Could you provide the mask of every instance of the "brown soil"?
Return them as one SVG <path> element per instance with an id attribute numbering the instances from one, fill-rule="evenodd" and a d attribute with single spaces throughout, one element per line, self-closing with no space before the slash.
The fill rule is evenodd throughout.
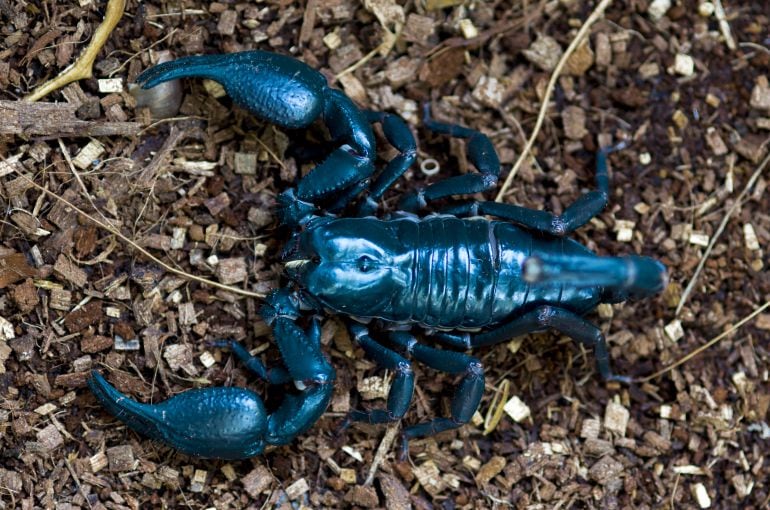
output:
<path id="1" fill-rule="evenodd" d="M 337 427 L 348 408 L 381 406 L 382 373 L 347 336 L 342 318 L 324 319 L 324 348 L 339 373 L 334 400 L 327 414 L 303 437 L 248 461 L 226 462 L 191 458 L 132 433 L 99 407 L 84 383 L 93 367 L 133 398 L 158 401 L 195 386 L 236 384 L 267 394 L 270 405 L 278 399 L 208 340 L 238 338 L 272 364 L 280 362 L 257 312 L 262 301 L 179 276 L 169 267 L 252 292 L 269 292 L 281 279 L 280 250 L 286 238 L 270 213 L 274 198 L 305 170 L 292 151 L 324 137 L 323 129 L 283 133 L 240 110 L 200 81 L 184 81 L 181 110 L 175 119 L 153 124 L 125 88 L 164 51 L 172 56 L 260 49 L 295 55 L 319 70 L 363 107 L 399 113 L 409 121 L 420 143 L 419 161 L 386 197 L 384 209 L 390 212 L 404 191 L 468 169 L 462 142 L 432 135 L 420 126 L 418 106 L 430 100 L 437 118 L 482 130 L 495 142 L 506 177 L 533 128 L 553 63 L 532 53 L 544 40 L 565 50 L 594 6 L 592 2 L 408 2 L 405 10 L 388 0 L 221 2 L 128 2 L 126 13 L 97 59 L 93 76 L 47 96 L 39 107 L 14 102 L 73 62 L 101 22 L 105 2 L 1 2 L 0 80 L 2 123 L 0 127 L 0 194 L 4 212 L 0 241 L 0 508 L 460 508 L 768 508 L 770 497 L 768 347 L 770 313 L 762 313 L 693 359 L 651 380 L 626 386 L 603 383 L 595 373 L 593 353 L 556 334 L 541 334 L 474 352 L 485 362 L 487 387 L 477 422 L 410 444 L 409 461 L 399 461 L 399 440 L 385 442 L 383 459 L 374 459 L 387 428 L 357 425 L 339 433 Z M 668 366 L 730 328 L 769 300 L 770 282 L 766 268 L 770 226 L 766 172 L 750 183 L 766 156 L 770 131 L 770 8 L 765 1 L 721 0 L 735 48 L 730 49 L 716 16 L 699 15 L 700 1 L 683 0 L 654 22 L 650 0 L 615 1 L 561 75 L 531 159 L 522 166 L 505 201 L 560 212 L 593 183 L 593 155 L 598 145 L 628 139 L 629 148 L 612 155 L 612 194 L 607 209 L 573 236 L 601 254 L 642 254 L 658 258 L 670 268 L 671 286 L 658 298 L 605 307 L 589 316 L 608 335 L 615 370 L 641 379 Z M 456 379 L 416 364 L 417 388 L 405 425 L 447 413 Z M 494 415 L 496 391 L 505 385 L 531 412 L 518 423 L 507 414 L 485 435 L 483 417 Z M 60 201 L 61 197 L 119 231 L 164 263 L 165 267 Z M 404 25 L 397 43 L 359 64 L 397 25 Z M 425 177 L 418 164 L 431 157 L 440 162 L 441 176 Z M 124 89 L 101 92 L 107 78 L 118 78 Z M 695 273 L 710 241 L 717 238 L 700 273 Z M 685 287 L 697 275 L 697 281 L 676 315 Z M 395 153 L 382 140 L 380 165 Z M 374 483 L 364 484 L 374 463 Z"/>

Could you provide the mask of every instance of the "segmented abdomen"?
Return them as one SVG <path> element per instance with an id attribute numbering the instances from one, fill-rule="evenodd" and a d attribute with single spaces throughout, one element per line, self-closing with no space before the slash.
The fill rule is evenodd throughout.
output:
<path id="1" fill-rule="evenodd" d="M 500 312 L 498 283 L 501 276 L 510 277 L 508 269 L 501 275 L 499 244 L 494 231 L 496 223 L 482 218 L 460 219 L 449 216 L 436 216 L 405 224 L 401 239 L 410 253 L 411 279 L 400 300 L 394 306 L 398 320 L 416 322 L 428 327 L 447 328 L 478 328 L 490 324 Z M 509 303 L 503 308 L 509 308 Z"/>
<path id="2" fill-rule="evenodd" d="M 411 278 L 391 307 L 393 321 L 418 323 L 426 327 L 473 330 L 509 321 L 517 316 L 542 305 L 553 305 L 581 314 L 595 307 L 601 295 L 601 287 L 554 284 L 531 285 L 523 280 L 521 268 L 526 258 L 537 253 L 564 256 L 593 254 L 587 248 L 570 239 L 538 235 L 510 223 L 479 218 L 459 219 L 452 216 L 434 216 L 415 221 L 399 220 L 399 236 L 411 267 Z"/>

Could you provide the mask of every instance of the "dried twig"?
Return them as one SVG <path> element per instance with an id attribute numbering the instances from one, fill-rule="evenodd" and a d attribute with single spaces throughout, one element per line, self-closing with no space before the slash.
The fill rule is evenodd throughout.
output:
<path id="1" fill-rule="evenodd" d="M 28 102 L 36 102 L 50 93 L 75 81 L 91 78 L 93 73 L 93 65 L 98 54 L 123 15 L 125 8 L 126 0 L 109 0 L 104 19 L 95 32 L 92 40 L 77 60 L 69 67 L 55 78 L 46 82 L 23 99 Z"/>
<path id="2" fill-rule="evenodd" d="M 20 135 L 44 139 L 73 136 L 77 137 L 90 136 L 135 136 L 139 131 L 142 125 L 137 122 L 124 122 L 97 120 L 81 120 L 76 117 L 77 105 L 69 103 L 31 103 L 19 101 L 0 100 L 0 134 Z"/>
<path id="3" fill-rule="evenodd" d="M 520 155 L 505 180 L 495 199 L 496 202 L 501 202 L 510 187 L 513 180 L 519 169 L 529 154 L 545 119 L 548 109 L 550 98 L 554 91 L 558 79 L 569 58 L 587 35 L 591 26 L 601 17 L 606 9 L 612 2 L 612 0 L 602 0 L 583 24 L 579 31 L 566 50 L 555 68 L 547 85 L 542 101 L 541 107 L 534 127 L 531 135 Z"/>
<path id="4" fill-rule="evenodd" d="M 748 315 L 722 333 L 718 335 L 700 347 L 689 353 L 671 365 L 663 369 L 648 376 L 634 380 L 634 382 L 644 383 L 661 376 L 669 372 L 675 368 L 683 364 L 704 351 L 708 349 L 738 329 L 761 313 L 770 306 L 769 300 Z"/>
<path id="5" fill-rule="evenodd" d="M 353 64 L 339 72 L 334 77 L 334 81 L 336 81 L 343 76 L 351 73 L 365 64 L 375 56 L 383 51 L 387 54 L 393 47 L 400 34 L 390 35 L 392 36 L 386 38 L 384 41 L 368 53 L 362 58 Z"/>
<path id="6" fill-rule="evenodd" d="M 390 425 L 387 429 L 385 434 L 376 451 L 366 479 L 364 483 L 366 486 L 371 485 L 379 466 L 384 460 L 391 448 L 400 428 L 398 423 Z"/>
<path id="7" fill-rule="evenodd" d="M 732 51 L 735 51 L 737 47 L 731 32 L 730 26 L 726 18 L 726 14 L 722 5 L 721 0 L 716 0 L 714 4 L 715 6 L 715 11 L 714 13 L 719 25 L 720 31 L 725 39 L 726 46 Z"/>
<path id="8" fill-rule="evenodd" d="M 675 316 L 679 315 L 693 288 L 712 250 L 725 228 L 728 222 L 732 216 L 742 204 L 744 199 L 756 182 L 770 161 L 770 153 L 760 164 L 752 175 L 747 184 L 723 218 L 722 221 L 712 237 L 691 279 L 683 292 L 675 312 Z"/>
<path id="9" fill-rule="evenodd" d="M 186 272 L 169 265 L 164 262 L 139 245 L 134 241 L 122 233 L 113 226 L 98 219 L 79 208 L 71 202 L 38 184 L 28 177 L 14 168 L 14 172 L 27 181 L 31 186 L 35 188 L 56 200 L 62 202 L 73 210 L 103 229 L 109 232 L 128 244 L 149 259 L 162 267 L 167 271 L 189 280 L 194 281 L 222 290 L 249 297 L 263 299 L 265 294 L 227 285 Z"/>

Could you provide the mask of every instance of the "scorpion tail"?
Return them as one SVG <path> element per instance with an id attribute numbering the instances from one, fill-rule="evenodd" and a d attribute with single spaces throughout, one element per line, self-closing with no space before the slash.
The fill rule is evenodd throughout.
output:
<path id="1" fill-rule="evenodd" d="M 654 258 L 639 256 L 607 257 L 586 256 L 548 257 L 531 256 L 524 261 L 522 275 L 526 282 L 541 284 L 567 284 L 577 287 L 602 287 L 606 290 L 602 298 L 608 302 L 620 302 L 630 298 L 641 298 L 661 292 L 667 286 L 668 278 L 665 266 Z"/>
<path id="2" fill-rule="evenodd" d="M 240 388 L 227 388 L 223 387 L 189 390 L 158 404 L 146 404 L 135 401 L 112 386 L 98 372 L 93 371 L 88 381 L 89 387 L 101 404 L 118 419 L 140 434 L 191 455 L 211 458 L 242 459 L 261 453 L 265 445 L 264 439 L 267 429 L 267 414 L 261 399 L 253 392 Z"/>

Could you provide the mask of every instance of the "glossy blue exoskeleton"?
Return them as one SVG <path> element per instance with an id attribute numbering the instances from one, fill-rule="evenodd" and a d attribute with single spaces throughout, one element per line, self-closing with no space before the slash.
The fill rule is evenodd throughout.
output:
<path id="1" fill-rule="evenodd" d="M 599 329 L 582 317 L 597 305 L 644 297 L 661 291 L 666 283 L 666 268 L 654 259 L 639 256 L 601 257 L 566 236 L 600 212 L 608 201 L 607 149 L 598 151 L 596 166 L 596 190 L 585 193 L 561 215 L 496 202 L 468 202 L 422 218 L 414 214 L 436 199 L 485 191 L 495 187 L 501 166 L 491 141 L 478 131 L 434 121 L 425 107 L 424 125 L 432 131 L 466 139 L 468 157 L 479 172 L 453 177 L 404 196 L 399 207 L 405 212 L 388 219 L 375 218 L 377 201 L 415 159 L 417 145 L 405 122 L 395 115 L 359 110 L 344 94 L 328 87 L 321 74 L 289 57 L 254 51 L 239 54 L 184 58 L 147 69 L 137 80 L 147 88 L 178 77 L 207 77 L 222 83 L 234 101 L 260 117 L 288 128 L 305 127 L 319 117 L 327 125 L 335 147 L 324 161 L 278 198 L 280 221 L 295 231 L 283 254 L 290 285 L 269 294 L 261 313 L 271 327 L 286 368 L 268 369 L 236 342 L 221 342 L 261 378 L 275 385 L 294 381 L 298 393 L 288 394 L 279 408 L 267 414 L 260 398 L 251 391 L 233 388 L 211 388 L 188 391 L 159 404 L 140 404 L 119 393 L 97 374 L 88 382 L 98 399 L 116 416 L 137 431 L 191 454 L 221 458 L 242 458 L 258 454 L 267 444 L 285 444 L 312 425 L 323 413 L 330 399 L 335 372 L 321 353 L 317 321 L 306 332 L 296 323 L 305 310 L 317 314 L 328 311 L 357 319 L 350 329 L 357 342 L 376 363 L 395 372 L 385 409 L 351 411 L 346 421 L 382 423 L 400 420 L 409 408 L 415 380 L 408 356 L 438 370 L 461 376 L 449 415 L 404 428 L 404 449 L 409 438 L 429 435 L 467 423 L 479 405 L 484 386 L 484 371 L 479 359 L 465 353 L 423 345 L 408 330 L 417 325 L 447 347 L 464 351 L 497 343 L 532 332 L 555 329 L 595 349 L 597 370 L 605 380 L 630 381 L 611 372 L 605 338 Z M 387 140 L 400 152 L 379 175 L 374 176 L 375 145 L 370 124 L 380 122 Z M 373 339 L 365 323 L 380 322 L 389 330 L 387 344 Z M 336 217 L 324 211 L 340 211 L 355 200 L 359 204 L 353 217 Z"/>

